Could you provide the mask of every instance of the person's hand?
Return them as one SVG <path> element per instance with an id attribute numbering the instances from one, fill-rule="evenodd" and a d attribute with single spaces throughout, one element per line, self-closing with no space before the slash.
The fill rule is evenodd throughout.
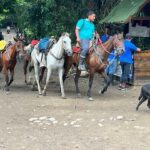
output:
<path id="1" fill-rule="evenodd" d="M 76 41 L 80 43 L 80 38 L 76 38 Z"/>
<path id="2" fill-rule="evenodd" d="M 139 48 L 136 49 L 138 50 L 136 51 L 141 52 L 141 49 Z"/>

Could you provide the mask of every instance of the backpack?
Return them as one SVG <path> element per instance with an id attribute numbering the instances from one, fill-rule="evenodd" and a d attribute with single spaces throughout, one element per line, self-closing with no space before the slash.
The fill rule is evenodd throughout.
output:
<path id="1" fill-rule="evenodd" d="M 38 48 L 39 46 L 39 51 L 43 53 L 45 53 L 47 50 L 49 43 L 49 38 L 44 38 L 39 41 L 39 45 Z"/>

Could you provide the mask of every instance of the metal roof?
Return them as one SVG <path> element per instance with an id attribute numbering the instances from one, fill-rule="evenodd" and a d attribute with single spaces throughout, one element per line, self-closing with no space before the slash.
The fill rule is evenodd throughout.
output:
<path id="1" fill-rule="evenodd" d="M 148 3 L 150 3 L 150 0 L 121 0 L 121 2 L 111 10 L 111 11 L 105 18 L 100 21 L 100 23 L 123 23 L 130 22 L 128 21 L 132 18 L 131 17 L 136 15 L 136 13 L 137 13 Z"/>

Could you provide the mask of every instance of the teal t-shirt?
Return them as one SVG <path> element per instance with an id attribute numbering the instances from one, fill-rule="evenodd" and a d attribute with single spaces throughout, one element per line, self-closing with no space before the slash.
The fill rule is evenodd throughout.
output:
<path id="1" fill-rule="evenodd" d="M 87 19 L 81 19 L 77 22 L 76 27 L 77 28 L 79 28 L 79 36 L 82 41 L 83 39 L 86 40 L 91 40 L 93 38 L 95 30 L 95 28 L 94 24 Z"/>

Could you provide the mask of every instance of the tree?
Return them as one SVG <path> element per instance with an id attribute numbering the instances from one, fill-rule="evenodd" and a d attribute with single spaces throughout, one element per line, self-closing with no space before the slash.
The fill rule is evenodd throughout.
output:
<path id="1" fill-rule="evenodd" d="M 33 38 L 38 37 L 36 38 L 40 38 L 44 36 L 49 36 L 53 35 L 56 36 L 60 36 L 61 33 L 65 31 L 66 32 L 72 33 L 72 38 L 74 38 L 74 31 L 75 25 L 78 19 L 84 17 L 85 19 L 87 11 L 92 9 L 96 12 L 97 16 L 97 22 L 96 20 L 97 27 L 97 31 L 102 26 L 98 25 L 98 21 L 104 17 L 106 15 L 107 15 L 110 10 L 119 0 L 65 0 L 2 0 L 2 5 L 3 11 L 0 12 L 13 20 L 13 22 L 16 22 L 17 26 L 21 31 L 26 33 L 28 37 Z"/>

